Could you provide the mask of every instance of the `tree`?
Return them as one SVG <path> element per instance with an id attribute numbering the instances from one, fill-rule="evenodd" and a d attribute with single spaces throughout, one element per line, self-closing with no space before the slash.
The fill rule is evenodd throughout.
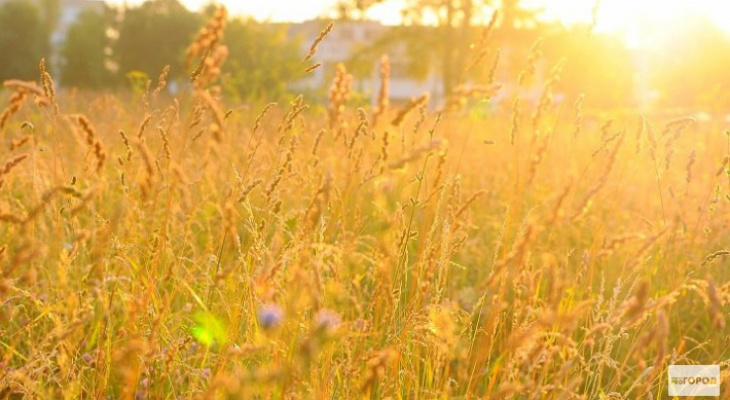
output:
<path id="1" fill-rule="evenodd" d="M 437 35 L 440 42 L 437 47 L 441 49 L 442 57 L 442 75 L 445 95 L 449 95 L 457 84 L 460 79 L 459 75 L 465 70 L 467 61 L 466 57 L 471 43 L 474 20 L 476 14 L 482 14 L 485 2 L 478 0 L 465 0 L 461 1 L 451 0 L 442 0 L 440 1 L 414 1 L 414 7 L 419 7 L 422 13 L 429 10 L 439 17 L 439 27 Z"/>
<path id="2" fill-rule="evenodd" d="M 500 27 L 504 30 L 533 29 L 538 27 L 540 23 L 537 18 L 537 16 L 542 9 L 527 9 L 521 4 L 521 0 L 501 0 L 500 12 L 501 14 L 501 20 Z"/>
<path id="3" fill-rule="evenodd" d="M 107 30 L 111 25 L 111 10 L 107 8 L 103 14 L 93 10 L 87 10 L 80 15 L 77 20 L 69 29 L 61 53 L 62 60 L 61 69 L 61 83 L 66 86 L 73 86 L 81 88 L 96 89 L 109 86 L 113 83 L 114 75 L 110 69 L 109 51 L 111 50 L 111 41 L 107 34 Z"/>
<path id="4" fill-rule="evenodd" d="M 368 9 L 376 4 L 384 2 L 386 0 L 340 0 L 333 5 L 333 9 L 336 19 L 341 20 L 357 20 L 364 19 Z"/>
<path id="5" fill-rule="evenodd" d="M 183 62 L 184 50 L 193 38 L 203 22 L 200 14 L 188 11 L 178 0 L 153 0 L 144 3 L 140 6 L 126 9 L 119 31 L 119 37 L 114 48 L 115 56 L 122 74 L 132 71 L 140 71 L 150 76 L 157 76 L 166 65 L 170 65 L 170 79 L 180 78 L 190 72 L 183 69 Z"/>
<path id="6" fill-rule="evenodd" d="M 35 79 L 38 75 L 38 64 L 41 58 L 45 57 L 49 50 L 49 35 L 39 9 L 29 0 L 12 0 L 0 6 L 0 60 L 0 81 L 8 79 Z"/>
<path id="7" fill-rule="evenodd" d="M 228 47 L 229 55 L 226 64 L 226 69 L 230 74 L 227 79 L 227 88 L 235 94 L 243 98 L 277 97 L 285 92 L 287 84 L 303 68 L 300 63 L 299 44 L 294 41 L 287 40 L 284 27 L 265 23 L 260 23 L 250 19 L 234 19 L 228 22 L 223 43 Z"/>
<path id="8" fill-rule="evenodd" d="M 61 0 L 37 0 L 40 4 L 40 9 L 42 16 L 45 28 L 48 33 L 54 32 L 58 26 L 60 18 L 61 12 Z"/>
<path id="9" fill-rule="evenodd" d="M 508 11 L 502 18 L 501 25 L 513 29 L 521 27 L 530 28 L 537 25 L 525 22 L 533 18 L 536 11 L 524 7 L 519 0 L 503 0 L 499 2 L 492 0 L 406 0 L 403 12 L 403 27 L 392 30 L 389 40 L 407 43 L 409 56 L 414 65 L 412 69 L 424 74 L 424 69 L 432 66 L 438 70 L 441 76 L 443 94 L 448 95 L 465 79 L 464 73 L 468 67 L 473 53 L 470 46 L 477 40 L 483 27 L 489 22 L 495 9 L 501 4 Z M 368 8 L 386 0 L 342 0 L 339 8 L 357 10 L 362 13 Z"/>

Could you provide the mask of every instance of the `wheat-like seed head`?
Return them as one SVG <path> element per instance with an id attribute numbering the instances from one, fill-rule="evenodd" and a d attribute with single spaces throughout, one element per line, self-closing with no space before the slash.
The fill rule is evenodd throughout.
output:
<path id="1" fill-rule="evenodd" d="M 319 45 L 324 39 L 332 30 L 334 26 L 334 22 L 332 21 L 323 29 L 315 39 L 303 61 L 307 61 L 311 59 L 315 55 Z"/>

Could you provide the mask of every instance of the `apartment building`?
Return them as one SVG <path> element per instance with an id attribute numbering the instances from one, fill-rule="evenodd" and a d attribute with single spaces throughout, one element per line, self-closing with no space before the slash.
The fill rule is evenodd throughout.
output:
<path id="1" fill-rule="evenodd" d="M 336 27 L 318 47 L 314 62 L 322 63 L 322 66 L 294 85 L 301 90 L 316 90 L 329 87 L 337 64 L 346 62 L 356 57 L 358 52 L 367 50 L 369 46 L 378 41 L 391 28 L 376 21 L 338 21 Z M 432 69 L 422 78 L 415 77 L 407 71 L 409 61 L 404 43 L 387 46 L 383 53 L 388 55 L 390 62 L 390 83 L 389 88 L 391 101 L 403 102 L 427 92 L 438 102 L 443 97 L 441 79 L 438 73 Z M 307 54 L 310 46 L 328 22 L 327 20 L 311 20 L 289 25 L 288 34 L 290 38 L 300 40 L 303 54 Z M 380 82 L 380 54 L 369 54 L 367 58 L 373 63 L 367 76 L 355 76 L 354 89 L 368 96 L 374 103 L 377 99 Z"/>

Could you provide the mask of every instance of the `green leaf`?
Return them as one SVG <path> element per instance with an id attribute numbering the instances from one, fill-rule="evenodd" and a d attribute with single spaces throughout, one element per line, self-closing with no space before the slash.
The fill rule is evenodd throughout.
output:
<path id="1" fill-rule="evenodd" d="M 131 87 L 135 94 L 142 94 L 146 90 L 147 84 L 150 79 L 148 75 L 141 71 L 134 70 L 129 72 L 125 75 L 131 86 Z"/>
<path id="2" fill-rule="evenodd" d="M 224 324 L 212 314 L 208 312 L 197 312 L 194 316 L 195 325 L 192 330 L 192 334 L 195 339 L 202 344 L 208 347 L 212 347 L 215 343 L 219 346 L 227 342 L 227 330 Z"/>

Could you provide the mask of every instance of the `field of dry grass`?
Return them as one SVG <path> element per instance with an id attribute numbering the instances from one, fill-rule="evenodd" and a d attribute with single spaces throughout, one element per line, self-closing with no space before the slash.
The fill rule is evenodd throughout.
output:
<path id="1" fill-rule="evenodd" d="M 195 73 L 195 92 L 174 99 L 162 94 L 164 76 L 144 93 L 118 96 L 54 93 L 51 76 L 43 71 L 39 83 L 5 82 L 0 172 L 0 398 L 131 399 L 203 398 L 310 399 L 631 399 L 666 398 L 668 364 L 723 364 L 728 358 L 730 178 L 730 138 L 721 123 L 679 116 L 671 119 L 587 109 L 582 103 L 533 105 L 518 99 L 488 118 L 469 118 L 448 112 L 432 112 L 426 97 L 399 108 L 354 109 L 346 104 L 346 75 L 334 85 L 329 109 L 299 96 L 292 102 L 240 108 L 226 103 L 214 87 L 221 70 L 215 41 L 199 40 L 190 57 L 206 55 Z"/>

